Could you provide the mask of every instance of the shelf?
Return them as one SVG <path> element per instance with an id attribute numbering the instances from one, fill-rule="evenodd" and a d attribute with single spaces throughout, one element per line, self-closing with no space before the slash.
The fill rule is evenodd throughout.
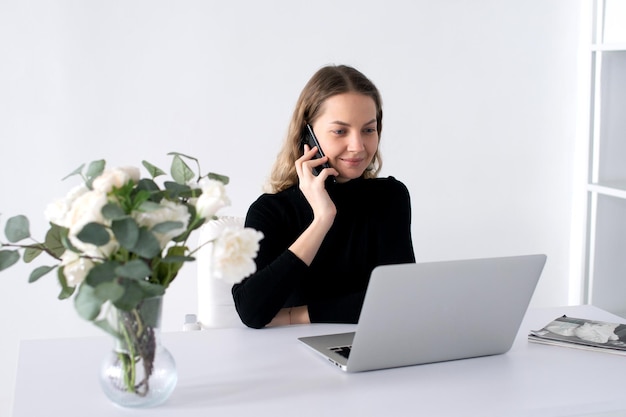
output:
<path id="1" fill-rule="evenodd" d="M 587 191 L 585 274 L 585 298 L 587 302 L 623 316 L 626 312 L 626 209 L 626 165 L 623 160 L 626 153 L 626 119 L 623 112 L 626 107 L 626 39 L 625 22 L 626 2 L 622 0 L 598 0 L 593 2 L 592 39 L 605 41 L 593 43 L 590 47 L 592 64 L 590 82 L 589 157 Z"/>
<path id="2" fill-rule="evenodd" d="M 622 52 L 622 51 L 626 52 L 626 43 L 617 43 L 609 44 L 603 43 L 605 44 L 592 44 L 591 49 L 593 51 L 611 51 Z"/>
<path id="3" fill-rule="evenodd" d="M 621 182 L 607 182 L 592 184 L 587 184 L 587 191 L 594 192 L 600 194 L 619 198 L 626 199 L 626 181 Z"/>

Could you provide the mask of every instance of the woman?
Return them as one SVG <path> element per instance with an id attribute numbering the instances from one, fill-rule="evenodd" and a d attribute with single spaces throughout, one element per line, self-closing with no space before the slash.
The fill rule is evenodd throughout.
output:
<path id="1" fill-rule="evenodd" d="M 258 328 L 273 325 L 319 322 L 357 323 L 371 271 L 378 265 L 415 262 L 410 231 L 411 210 L 408 189 L 394 178 L 376 178 L 382 163 L 378 147 L 382 128 L 381 98 L 377 89 L 362 73 L 348 66 L 328 66 L 319 70 L 306 85 L 299 98 L 291 120 L 286 140 L 271 173 L 270 190 L 251 205 L 246 218 L 246 226 L 261 231 L 264 235 L 256 261 L 257 272 L 232 288 L 233 295 L 240 318 L 249 327 Z M 311 126 L 326 157 L 314 159 L 317 149 L 304 144 L 302 139 L 307 123 Z M 315 176 L 313 169 L 326 163 L 330 166 Z"/>

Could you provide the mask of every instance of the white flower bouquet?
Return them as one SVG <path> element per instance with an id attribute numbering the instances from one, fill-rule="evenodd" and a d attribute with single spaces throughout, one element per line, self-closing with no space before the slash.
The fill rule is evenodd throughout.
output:
<path id="1" fill-rule="evenodd" d="M 212 173 L 202 177 L 197 159 L 178 153 L 170 153 L 173 157 L 171 168 L 172 181 L 164 181 L 160 187 L 155 180 L 166 173 L 146 161 L 141 162 L 151 177 L 141 179 L 139 169 L 134 167 L 106 169 L 105 160 L 91 162 L 86 168 L 84 164 L 65 178 L 80 175 L 85 182 L 74 188 L 64 197 L 49 205 L 44 213 L 51 226 L 42 243 L 31 237 L 29 221 L 23 214 L 9 218 L 5 227 L 6 242 L 0 242 L 0 271 L 9 268 L 20 260 L 29 263 L 43 253 L 53 258 L 57 264 L 37 266 L 29 276 L 30 283 L 55 270 L 61 287 L 59 299 L 73 298 L 78 314 L 123 341 L 135 340 L 139 345 L 128 347 L 127 357 L 123 359 L 133 366 L 142 359 L 148 375 L 151 368 L 149 346 L 155 341 L 137 332 L 148 326 L 135 322 L 125 327 L 119 323 L 111 323 L 104 313 L 104 306 L 109 305 L 131 317 L 139 310 L 146 299 L 163 295 L 184 264 L 194 260 L 193 255 L 200 247 L 191 250 L 187 244 L 190 234 L 208 221 L 216 218 L 217 211 L 231 203 L 224 190 L 229 178 Z M 222 277 L 234 283 L 255 271 L 254 258 L 257 254 L 262 233 L 246 228 L 237 231 L 227 230 L 215 239 L 215 261 L 223 272 Z M 125 389 L 135 390 L 142 384 L 130 380 Z M 188 166 L 185 160 L 197 162 L 197 174 Z"/>

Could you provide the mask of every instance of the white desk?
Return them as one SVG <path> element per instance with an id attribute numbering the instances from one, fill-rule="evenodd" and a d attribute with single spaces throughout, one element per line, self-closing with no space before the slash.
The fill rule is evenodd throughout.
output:
<path id="1" fill-rule="evenodd" d="M 418 415 L 423 416 L 543 416 L 588 415 L 609 416 L 626 415 L 624 377 L 626 358 L 622 356 L 528 343 L 526 338 L 528 330 L 542 327 L 561 314 L 610 321 L 625 321 L 591 306 L 529 310 L 512 349 L 505 355 L 347 375 L 325 361 L 295 339 L 300 336 L 352 330 L 354 325 L 311 325 L 259 330 L 245 329 L 230 329 L 164 334 L 163 340 L 176 359 L 179 375 L 177 388 L 165 405 L 145 410 L 123 409 L 112 405 L 101 392 L 97 378 L 99 364 L 112 343 L 106 337 L 25 341 L 21 342 L 14 406 L 14 417 L 57 416 L 218 416 L 329 416 L 345 414 L 352 416 Z"/>

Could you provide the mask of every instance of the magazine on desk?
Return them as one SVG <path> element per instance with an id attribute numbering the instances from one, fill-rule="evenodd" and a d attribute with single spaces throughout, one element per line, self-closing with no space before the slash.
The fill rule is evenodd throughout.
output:
<path id="1" fill-rule="evenodd" d="M 626 324 L 619 323 L 615 323 L 568 317 L 564 315 L 547 324 L 543 329 L 531 331 L 528 337 L 530 342 L 569 347 L 590 350 L 600 351 L 622 355 L 626 355 Z"/>

